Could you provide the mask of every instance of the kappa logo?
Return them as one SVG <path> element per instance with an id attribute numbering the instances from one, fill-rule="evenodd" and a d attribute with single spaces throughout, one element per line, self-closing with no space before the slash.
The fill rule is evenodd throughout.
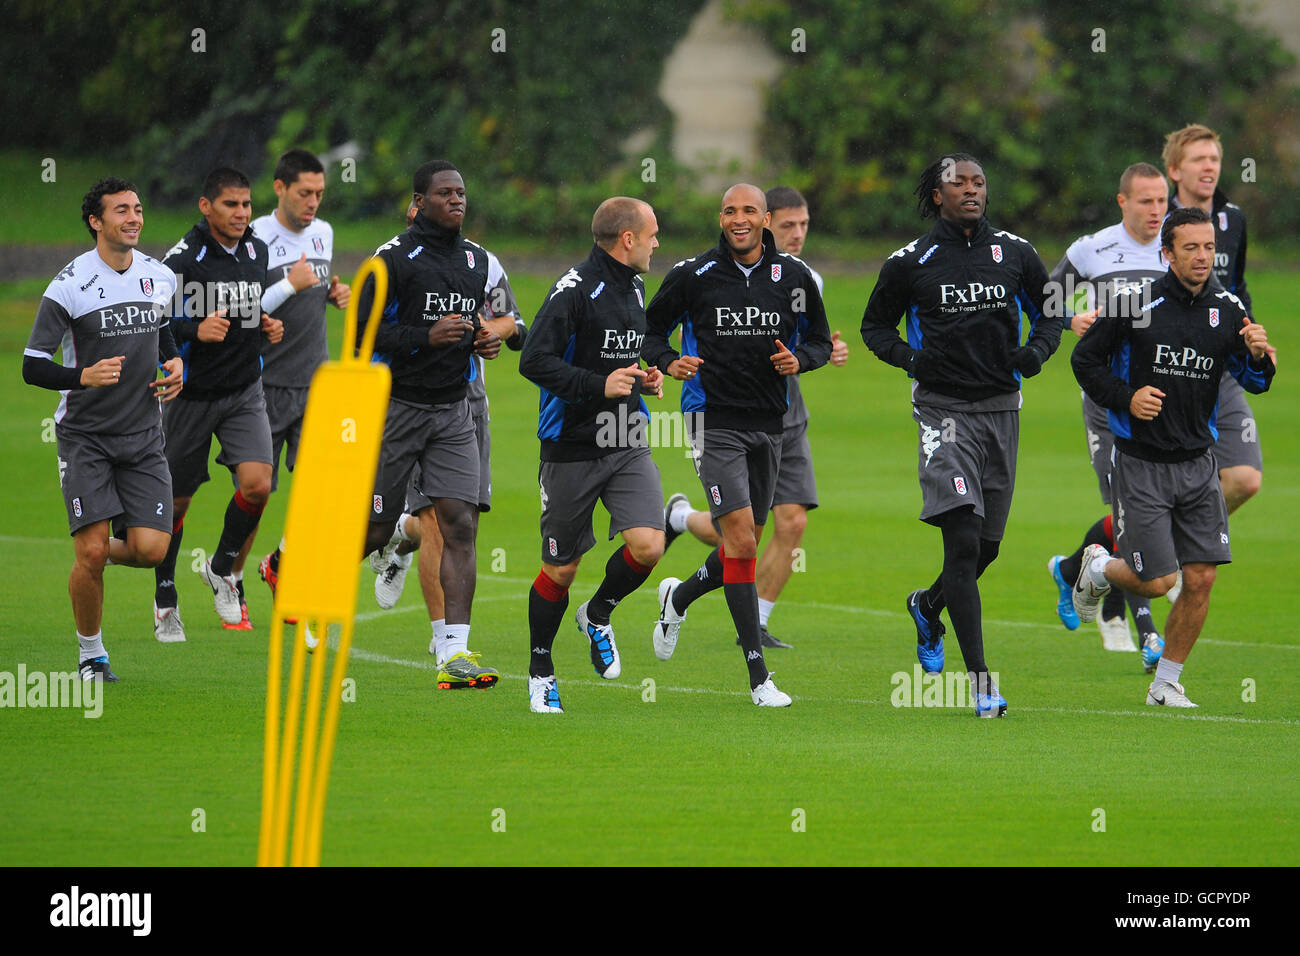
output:
<path id="1" fill-rule="evenodd" d="M 553 557 L 558 556 L 558 545 L 556 539 L 552 537 L 548 537 L 548 553 Z"/>
<path id="2" fill-rule="evenodd" d="M 999 244 L 993 244 L 991 247 L 992 258 L 995 263 L 1001 263 L 1003 260 L 1003 255 L 1002 246 Z"/>
<path id="3" fill-rule="evenodd" d="M 145 296 L 153 296 L 153 279 L 146 277 L 139 280 L 142 291 Z"/>
<path id="4" fill-rule="evenodd" d="M 918 264 L 924 264 L 940 246 L 936 243 L 929 247 L 923 255 L 917 260 Z"/>
<path id="5" fill-rule="evenodd" d="M 716 485 L 711 486 L 709 490 L 710 497 L 715 505 L 721 505 L 722 499 L 719 486 L 715 484 Z"/>
<path id="6" fill-rule="evenodd" d="M 380 495 L 373 495 L 373 507 L 374 513 L 379 514 L 383 512 L 383 497 Z"/>
<path id="7" fill-rule="evenodd" d="M 468 267 L 472 270 L 475 266 L 475 260 L 474 255 L 472 250 L 465 250 L 467 261 Z"/>
<path id="8" fill-rule="evenodd" d="M 773 282 L 779 282 L 782 274 L 782 267 L 780 263 L 771 265 L 771 278 Z"/>
<path id="9" fill-rule="evenodd" d="M 422 244 L 416 246 L 407 256 L 408 260 L 412 260 L 416 257 L 422 252 L 423 248 Z"/>
<path id="10" fill-rule="evenodd" d="M 1218 308 L 1209 308 L 1209 324 L 1211 328 L 1217 328 L 1220 320 L 1220 313 Z"/>
<path id="11" fill-rule="evenodd" d="M 716 265 L 719 260 L 714 259 L 707 262 L 695 271 L 696 277 L 700 276 L 711 268 Z"/>
<path id="12" fill-rule="evenodd" d="M 256 249 L 254 243 L 251 241 L 246 241 L 245 245 L 250 259 L 256 259 Z"/>
<path id="13" fill-rule="evenodd" d="M 62 281 L 72 277 L 75 272 L 75 260 L 68 263 L 56 276 L 56 281 Z M 182 242 L 180 246 L 185 245 Z"/>
<path id="14" fill-rule="evenodd" d="M 1139 572 L 1139 573 L 1143 571 L 1143 563 L 1142 554 L 1139 550 L 1132 552 L 1132 563 L 1135 571 Z"/>
<path id="15" fill-rule="evenodd" d="M 966 482 L 963 476 L 955 476 L 953 479 L 954 488 L 959 495 L 965 496 L 968 492 Z"/>
<path id="16" fill-rule="evenodd" d="M 747 653 L 746 658 L 747 661 L 758 660 L 762 659 L 761 651 L 757 650 L 752 650 Z"/>
<path id="17" fill-rule="evenodd" d="M 556 283 L 550 298 L 553 298 L 561 292 L 581 284 L 582 280 L 581 276 L 577 272 L 575 268 L 570 268 Z"/>
<path id="18" fill-rule="evenodd" d="M 941 432 L 937 429 L 931 427 L 923 422 L 921 422 L 922 432 L 921 443 L 926 456 L 926 460 L 925 465 L 928 466 L 934 453 L 940 446 Z"/>
<path id="19" fill-rule="evenodd" d="M 605 287 L 605 284 L 602 280 L 595 289 L 590 293 L 589 298 L 594 301 L 598 297 Z"/>
<path id="20" fill-rule="evenodd" d="M 319 254 L 324 254 L 324 245 L 323 240 L 319 237 L 313 237 L 312 240 L 313 249 Z"/>
<path id="21" fill-rule="evenodd" d="M 74 515 L 79 518 L 82 516 L 83 512 L 80 497 L 74 497 L 72 501 Z"/>
<path id="22" fill-rule="evenodd" d="M 1228 227 L 1228 221 L 1226 211 L 1219 211 L 1218 214 L 1219 227 L 1221 231 L 1227 231 Z"/>

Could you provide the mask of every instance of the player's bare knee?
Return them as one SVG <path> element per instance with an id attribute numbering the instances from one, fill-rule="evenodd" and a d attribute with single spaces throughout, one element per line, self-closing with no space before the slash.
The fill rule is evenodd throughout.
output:
<path id="1" fill-rule="evenodd" d="M 1137 593 L 1144 597 L 1152 598 L 1165 596 L 1174 586 L 1177 580 L 1177 573 L 1171 573 L 1144 583 L 1147 587 Z"/>
<path id="2" fill-rule="evenodd" d="M 632 558 L 643 567 L 654 567 L 662 557 L 665 549 L 665 537 L 663 532 L 653 531 L 646 534 L 632 538 L 627 538 L 627 548 Z"/>
<path id="3" fill-rule="evenodd" d="M 774 532 L 775 538 L 789 543 L 790 547 L 798 546 L 807 527 L 808 517 L 807 510 L 802 507 L 794 506 L 788 508 L 774 509 Z"/>
<path id="4" fill-rule="evenodd" d="M 76 563 L 82 567 L 94 571 L 100 571 L 106 566 L 109 555 L 109 543 L 107 537 L 101 538 L 83 538 L 76 539 L 75 548 Z"/>
<path id="5" fill-rule="evenodd" d="M 562 588 L 569 588 L 575 579 L 580 560 L 580 558 L 564 566 L 549 565 L 543 565 L 543 572 L 553 583 Z"/>
<path id="6" fill-rule="evenodd" d="M 1213 565 L 1200 564 L 1196 565 L 1184 565 L 1183 570 L 1183 588 L 1185 592 L 1208 592 L 1212 587 L 1217 577 L 1217 567 Z"/>

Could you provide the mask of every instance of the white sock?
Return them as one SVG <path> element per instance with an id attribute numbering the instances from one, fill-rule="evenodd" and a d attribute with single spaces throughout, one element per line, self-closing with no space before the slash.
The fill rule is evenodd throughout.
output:
<path id="1" fill-rule="evenodd" d="M 470 629 L 470 624 L 460 624 L 456 625 L 446 624 L 444 628 L 444 636 L 438 650 L 438 660 L 443 662 L 461 652 L 468 652 L 468 640 Z"/>
<path id="2" fill-rule="evenodd" d="M 402 542 L 411 542 L 414 540 L 406 533 L 406 524 L 407 520 L 413 517 L 410 513 L 403 512 L 398 520 L 395 531 L 395 537 Z"/>
<path id="3" fill-rule="evenodd" d="M 1110 583 L 1105 575 L 1104 570 L 1108 562 L 1112 559 L 1110 554 L 1099 556 L 1092 561 L 1087 570 L 1088 576 L 1093 586 L 1099 589 L 1105 589 L 1110 587 Z"/>
<path id="4" fill-rule="evenodd" d="M 1177 663 L 1162 657 L 1157 666 L 1155 677 L 1157 681 L 1164 681 L 1172 684 L 1178 682 L 1184 665 L 1181 663 Z"/>
<path id="5" fill-rule="evenodd" d="M 278 549 L 281 552 L 282 556 L 286 549 L 285 539 L 282 537 L 280 541 Z"/>
<path id="6" fill-rule="evenodd" d="M 776 601 L 767 601 L 758 597 L 759 622 L 761 627 L 766 627 L 771 613 L 775 605 Z"/>
<path id="7" fill-rule="evenodd" d="M 78 630 L 77 635 L 80 651 L 79 663 L 99 656 L 108 657 L 102 641 L 102 629 L 91 636 L 84 636 Z"/>
<path id="8" fill-rule="evenodd" d="M 441 649 L 442 644 L 445 640 L 445 618 L 430 621 L 433 635 L 429 648 L 429 652 L 435 655 L 439 663 L 443 660 Z"/>
<path id="9" fill-rule="evenodd" d="M 682 533 L 687 530 L 686 523 L 689 516 L 693 511 L 688 501 L 678 501 L 674 506 L 669 515 L 669 526 L 674 532 Z"/>

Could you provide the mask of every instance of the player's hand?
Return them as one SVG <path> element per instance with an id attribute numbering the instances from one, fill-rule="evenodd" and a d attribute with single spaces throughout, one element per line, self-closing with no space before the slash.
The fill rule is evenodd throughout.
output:
<path id="1" fill-rule="evenodd" d="M 687 381 L 696 377 L 699 367 L 703 364 L 703 360 L 697 356 L 682 356 L 671 362 L 667 368 L 667 374 L 674 379 L 681 381 Z"/>
<path id="2" fill-rule="evenodd" d="M 224 341 L 228 331 L 230 323 L 225 317 L 228 313 L 227 309 L 223 308 L 215 311 L 207 316 L 198 324 L 197 337 L 200 342 L 217 343 Z"/>
<path id="3" fill-rule="evenodd" d="M 336 275 L 332 275 L 327 299 L 340 309 L 345 309 L 350 301 L 351 290 L 349 285 L 340 281 Z"/>
<path id="4" fill-rule="evenodd" d="M 183 387 L 183 363 L 181 357 L 177 356 L 161 364 L 163 368 L 167 373 L 166 377 L 150 382 L 150 387 L 155 390 L 155 394 L 162 402 L 168 402 L 176 398 Z"/>
<path id="5" fill-rule="evenodd" d="M 1009 358 L 1010 364 L 1013 369 L 1020 372 L 1023 377 L 1032 377 L 1041 371 L 1044 362 L 1038 351 L 1028 346 L 1021 346 L 1011 350 Z"/>
<path id="6" fill-rule="evenodd" d="M 1243 336 L 1247 347 L 1255 360 L 1259 362 L 1269 352 L 1270 346 L 1268 345 L 1266 332 L 1263 326 L 1255 323 L 1248 317 L 1243 317 L 1243 326 L 1238 333 Z"/>
<path id="7" fill-rule="evenodd" d="M 263 312 L 262 316 L 261 329 L 266 335 L 270 344 L 277 344 L 283 339 L 283 324 L 281 320 L 275 319 Z"/>
<path id="8" fill-rule="evenodd" d="M 484 358 L 489 360 L 497 358 L 501 349 L 502 339 L 498 334 L 485 327 L 481 327 L 475 335 L 474 346 L 474 352 Z"/>
<path id="9" fill-rule="evenodd" d="M 1070 321 L 1070 328 L 1077 337 L 1081 337 L 1096 320 L 1099 314 L 1100 308 L 1095 308 L 1089 311 L 1075 314 Z"/>
<path id="10" fill-rule="evenodd" d="M 624 368 L 616 369 L 606 377 L 604 393 L 606 398 L 624 397 L 632 394 L 633 385 L 639 380 L 644 381 L 647 376 L 646 371 L 634 364 Z"/>
<path id="11" fill-rule="evenodd" d="M 88 387 L 105 387 L 119 384 L 124 356 L 116 356 L 101 360 L 93 365 L 82 369 L 80 376 L 81 384 Z"/>
<path id="12" fill-rule="evenodd" d="M 1130 401 L 1130 411 L 1133 416 L 1144 421 L 1150 421 L 1156 418 L 1161 410 L 1165 393 L 1151 385 L 1147 385 L 1137 390 Z"/>
<path id="13" fill-rule="evenodd" d="M 846 364 L 849 352 L 848 346 L 846 342 L 841 339 L 841 331 L 837 330 L 832 333 L 832 349 L 829 361 L 832 365 L 839 366 Z"/>
<path id="14" fill-rule="evenodd" d="M 925 348 L 912 351 L 907 368 L 907 370 L 915 380 L 920 381 L 924 380 L 933 381 L 937 376 L 938 369 L 944 358 L 944 354 L 932 348 Z"/>
<path id="15" fill-rule="evenodd" d="M 770 358 L 775 370 L 782 375 L 791 375 L 798 374 L 800 367 L 799 359 L 791 353 L 778 338 L 775 342 L 777 351 Z"/>
<path id="16" fill-rule="evenodd" d="M 430 347 L 445 347 L 461 342 L 472 329 L 472 321 L 461 314 L 450 314 L 442 317 L 430 327 L 428 335 L 428 343 Z"/>
<path id="17" fill-rule="evenodd" d="M 659 399 L 663 399 L 663 393 L 662 388 L 664 377 L 663 372 L 656 367 L 651 367 L 646 370 L 646 375 L 641 387 L 643 394 L 652 394 Z"/>
<path id="18" fill-rule="evenodd" d="M 286 276 L 296 292 L 301 292 L 315 285 L 317 281 L 317 277 L 313 268 L 307 261 L 306 254 L 302 253 L 299 260 L 295 263 Z"/>

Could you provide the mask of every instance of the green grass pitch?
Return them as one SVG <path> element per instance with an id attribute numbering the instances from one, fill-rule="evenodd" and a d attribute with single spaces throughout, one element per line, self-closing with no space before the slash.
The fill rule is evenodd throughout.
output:
<path id="1" fill-rule="evenodd" d="M 526 707 L 527 591 L 539 565 L 535 389 L 516 374 L 517 353 L 505 352 L 490 368 L 495 506 L 481 521 L 472 643 L 505 677 L 491 692 L 436 692 L 428 645 L 430 634 L 414 573 L 397 608 L 379 612 L 362 566 L 354 659 L 355 701 L 344 706 L 325 822 L 326 864 L 1245 864 L 1293 864 L 1299 855 L 1300 673 L 1294 582 L 1300 496 L 1299 414 L 1290 383 L 1298 340 L 1289 306 L 1294 275 L 1258 272 L 1250 278 L 1258 310 L 1282 356 L 1275 392 L 1253 399 L 1267 463 L 1263 492 L 1231 521 L 1236 562 L 1221 571 L 1207 625 L 1184 674 L 1199 711 L 1173 714 L 1144 706 L 1146 681 L 1136 654 L 1105 653 L 1091 624 L 1070 635 L 1057 623 L 1045 558 L 1072 549 L 1102 509 L 1086 458 L 1077 389 L 1067 365 L 1072 336 L 1025 392 L 1016 501 L 1001 556 L 981 581 L 988 657 L 1011 707 L 1005 720 L 978 721 L 966 710 L 894 708 L 891 675 L 916 663 L 904 595 L 935 577 L 941 554 L 938 532 L 916 521 L 915 433 L 904 375 L 874 360 L 855 333 L 875 275 L 828 278 L 828 311 L 851 345 L 850 364 L 805 377 L 822 507 L 810 516 L 804 572 L 794 574 L 770 625 L 796 649 L 769 652 L 769 664 L 796 704 L 787 711 L 760 711 L 749 702 L 743 664 L 720 593 L 693 606 L 674 660 L 657 662 L 649 645 L 658 579 L 692 572 L 705 550 L 687 538 L 674 545 L 648 584 L 614 614 L 624 675 L 612 683 L 597 679 L 570 616 L 554 648 L 565 716 L 533 716 Z M 230 485 L 217 467 L 188 517 L 178 580 L 189 643 L 163 646 L 151 637 L 151 572 L 111 567 L 106 573 L 105 639 L 123 683 L 109 687 L 100 719 L 69 709 L 0 709 L 5 782 L 0 792 L 0 864 L 248 865 L 256 858 L 269 593 L 249 570 L 252 633 L 222 631 L 189 550 L 214 548 Z M 0 289 L 0 339 L 12 361 L 2 385 L 0 508 L 0 671 L 68 671 L 77 664 L 66 581 L 72 553 L 57 484 L 54 446 L 41 439 L 56 396 L 21 384 L 17 364 L 44 281 Z M 703 496 L 682 449 L 656 450 L 665 490 Z M 593 591 L 609 550 L 598 509 L 598 538 L 573 589 L 570 612 Z M 289 481 L 267 510 L 254 560 L 279 540 Z M 514 277 L 529 319 L 540 303 L 549 276 Z M 88 813 L 106 838 L 85 839 Z M 955 640 L 949 639 L 949 668 L 961 666 Z M 674 383 L 662 407 L 677 407 Z"/>

